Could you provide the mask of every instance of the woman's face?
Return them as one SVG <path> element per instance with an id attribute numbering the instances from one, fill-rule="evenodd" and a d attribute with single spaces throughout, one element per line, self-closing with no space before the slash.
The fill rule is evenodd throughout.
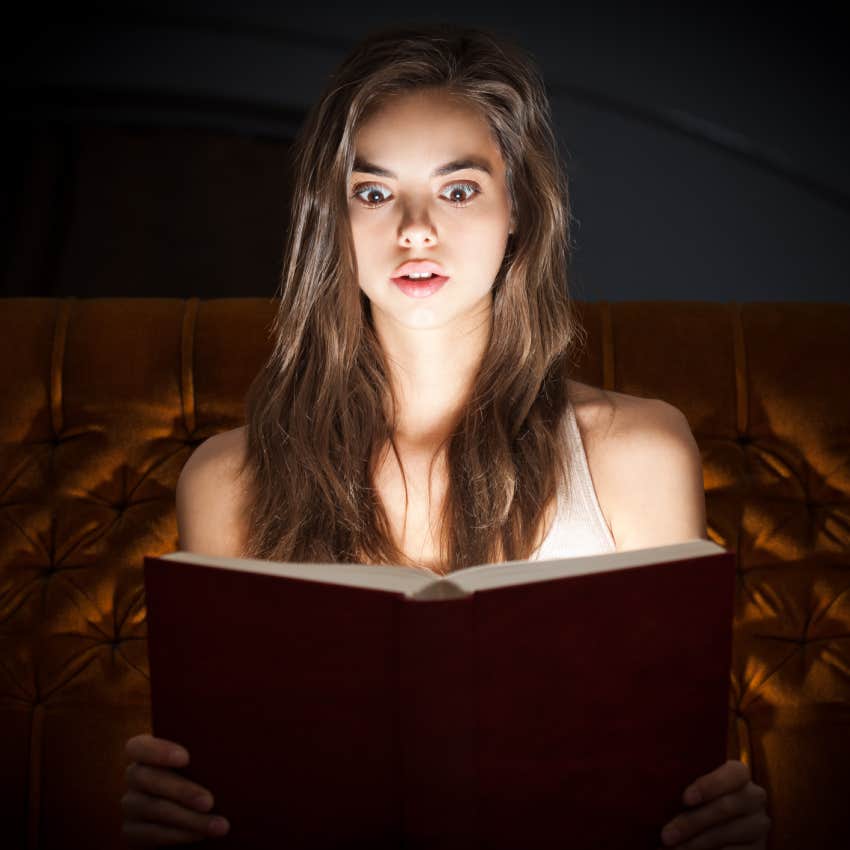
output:
<path id="1" fill-rule="evenodd" d="M 357 262 L 359 286 L 371 302 L 373 321 L 385 326 L 387 322 L 413 328 L 435 328 L 485 315 L 491 306 L 491 288 L 502 262 L 509 233 L 513 230 L 504 161 L 486 120 L 471 106 L 432 89 L 394 97 L 368 118 L 356 134 L 356 157 L 348 188 L 348 206 Z M 402 264 L 418 259 L 438 263 L 447 281 L 430 294 L 422 283 L 407 292 L 392 280 Z"/>

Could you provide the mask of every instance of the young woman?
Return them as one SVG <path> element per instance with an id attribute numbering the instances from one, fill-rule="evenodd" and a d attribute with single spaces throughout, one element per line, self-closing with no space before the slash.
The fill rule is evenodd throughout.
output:
<path id="1" fill-rule="evenodd" d="M 568 195 L 543 82 L 533 60 L 515 46 L 486 32 L 439 27 L 382 31 L 363 41 L 341 65 L 306 122 L 294 149 L 296 178 L 272 355 L 247 394 L 247 425 L 206 440 L 187 461 L 176 489 L 180 548 L 211 554 L 294 560 L 401 564 L 442 574 L 472 564 L 639 548 L 706 536 L 701 457 L 684 415 L 666 402 L 597 389 L 569 378 L 573 351 L 582 340 L 566 287 L 570 251 Z M 189 754 L 175 743 L 141 734 L 128 740 L 127 792 L 122 800 L 125 837 L 134 846 L 177 844 L 224 833 L 210 793 L 171 769 L 188 764 Z M 683 810 L 658 837 L 666 846 L 764 848 L 767 832 L 766 795 L 741 761 L 728 761 L 683 789 Z"/>

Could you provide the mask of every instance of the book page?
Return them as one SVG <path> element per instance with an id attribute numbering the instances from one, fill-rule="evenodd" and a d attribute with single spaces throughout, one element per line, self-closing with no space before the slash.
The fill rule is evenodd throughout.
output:
<path id="1" fill-rule="evenodd" d="M 368 588 L 411 595 L 438 579 L 432 571 L 401 566 L 335 563 L 290 563 L 259 559 L 237 558 L 208 555 L 186 551 L 180 551 L 161 556 L 166 560 L 182 563 L 249 572 L 347 586 Z"/>
<path id="2" fill-rule="evenodd" d="M 710 540 L 696 539 L 677 544 L 596 555 L 531 561 L 514 561 L 468 567 L 439 578 L 429 569 L 383 565 L 349 564 L 288 563 L 257 559 L 231 558 L 181 551 L 161 556 L 169 561 L 272 575 L 353 587 L 359 587 L 398 593 L 411 598 L 424 599 L 456 598 L 478 590 L 543 581 L 566 576 L 587 574 L 720 553 L 725 549 Z"/>
<path id="3" fill-rule="evenodd" d="M 525 584 L 568 576 L 584 575 L 714 554 L 725 551 L 722 547 L 712 541 L 700 538 L 675 544 L 594 555 L 536 561 L 516 561 L 499 564 L 468 568 L 451 573 L 448 578 L 464 591 L 469 592 L 504 586 Z"/>

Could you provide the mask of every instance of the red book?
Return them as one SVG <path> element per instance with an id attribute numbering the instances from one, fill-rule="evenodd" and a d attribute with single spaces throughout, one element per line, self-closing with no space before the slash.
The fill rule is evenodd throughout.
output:
<path id="1" fill-rule="evenodd" d="M 423 850 L 532 850 L 536 848 L 657 848 L 663 824 L 684 808 L 680 798 L 691 781 L 725 763 L 736 555 L 706 539 L 587 557 L 481 565 L 442 576 L 412 568 L 346 564 L 293 564 L 179 552 L 145 559 L 153 734 L 186 746 L 191 763 L 180 771 L 214 793 L 215 807 L 232 824 L 228 835 L 207 843 L 240 850 L 353 848 Z"/>

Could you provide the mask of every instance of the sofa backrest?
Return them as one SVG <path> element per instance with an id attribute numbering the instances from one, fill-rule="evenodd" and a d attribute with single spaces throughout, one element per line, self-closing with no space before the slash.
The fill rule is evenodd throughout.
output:
<path id="1" fill-rule="evenodd" d="M 269 329 L 277 304 L 274 299 L 0 298 L 0 760 L 0 810 L 9 847 L 103 849 L 119 844 L 126 738 L 151 729 L 142 557 L 177 549 L 174 491 L 182 466 L 202 439 L 244 423 L 243 394 L 270 351 Z M 850 783 L 850 304 L 657 302 L 577 303 L 589 339 L 574 376 L 584 382 L 634 395 L 664 399 L 685 412 L 702 453 L 709 536 L 737 553 L 739 566 L 730 701 L 729 757 L 743 759 L 769 794 L 773 848 L 826 847 L 847 826 L 845 793 Z"/>

